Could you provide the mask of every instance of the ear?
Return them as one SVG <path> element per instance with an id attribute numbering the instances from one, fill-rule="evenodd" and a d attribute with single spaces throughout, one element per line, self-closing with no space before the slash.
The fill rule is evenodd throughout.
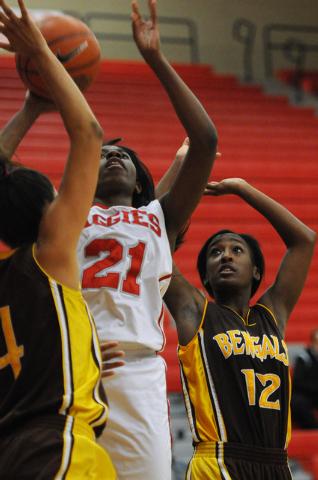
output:
<path id="1" fill-rule="evenodd" d="M 253 277 L 255 280 L 259 281 L 260 279 L 260 271 L 258 267 L 254 266 Z"/>
<path id="2" fill-rule="evenodd" d="M 203 279 L 203 283 L 205 287 L 209 282 L 208 277 L 207 279 L 207 275 L 205 275 Z"/>
<path id="3" fill-rule="evenodd" d="M 134 189 L 134 193 L 135 191 L 138 195 L 142 190 L 142 188 L 139 182 L 136 182 L 135 188 Z"/>

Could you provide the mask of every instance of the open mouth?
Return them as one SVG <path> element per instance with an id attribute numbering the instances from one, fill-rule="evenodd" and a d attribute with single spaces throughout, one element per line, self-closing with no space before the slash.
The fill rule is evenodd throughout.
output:
<path id="1" fill-rule="evenodd" d="M 219 269 L 219 273 L 229 274 L 230 273 L 234 273 L 235 271 L 235 270 L 232 266 L 226 265 L 222 265 Z"/>
<path id="2" fill-rule="evenodd" d="M 125 169 L 124 162 L 120 159 L 117 157 L 112 157 L 106 162 L 105 169 L 114 168 L 120 168 Z"/>

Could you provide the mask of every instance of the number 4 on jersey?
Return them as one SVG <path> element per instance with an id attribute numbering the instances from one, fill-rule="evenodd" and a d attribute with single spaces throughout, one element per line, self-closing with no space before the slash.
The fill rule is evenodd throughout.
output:
<path id="1" fill-rule="evenodd" d="M 0 357 L 0 369 L 4 369 L 7 365 L 11 365 L 14 375 L 15 379 L 17 378 L 21 370 L 21 364 L 20 359 L 24 353 L 24 349 L 23 345 L 17 346 L 16 340 L 11 320 L 10 311 L 8 306 L 0 308 L 0 312 L 2 328 L 3 333 L 7 348 L 7 352 L 4 356 Z"/>

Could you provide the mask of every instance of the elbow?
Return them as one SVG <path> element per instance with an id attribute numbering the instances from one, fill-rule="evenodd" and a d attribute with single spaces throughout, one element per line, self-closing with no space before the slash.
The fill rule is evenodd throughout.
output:
<path id="1" fill-rule="evenodd" d="M 308 227 L 307 227 L 303 241 L 303 245 L 307 245 L 308 250 L 313 252 L 314 251 L 317 238 L 317 234 L 312 230 Z"/>
<path id="2" fill-rule="evenodd" d="M 204 146 L 207 151 L 216 153 L 218 144 L 218 134 L 216 129 L 213 123 L 211 121 L 206 131 L 205 137 L 205 141 L 203 143 Z"/>
<path id="3" fill-rule="evenodd" d="M 98 142 L 102 143 L 103 139 L 103 131 L 98 121 L 94 118 L 89 121 L 81 121 L 75 126 L 71 129 L 68 130 L 68 134 L 70 138 L 71 142 L 80 141 L 84 140 L 87 142 L 91 141 L 94 142 L 98 141 Z"/>
<path id="4" fill-rule="evenodd" d="M 94 120 L 91 124 L 92 135 L 96 137 L 96 139 L 102 142 L 104 134 L 102 127 L 100 125 L 97 120 L 95 122 Z"/>
<path id="5" fill-rule="evenodd" d="M 104 134 L 103 130 L 98 122 L 93 120 L 86 129 L 84 135 L 83 133 L 82 139 L 85 138 L 88 143 L 88 144 L 95 145 L 99 144 L 99 148 L 101 148 L 103 140 L 103 136 Z"/>
<path id="6" fill-rule="evenodd" d="M 313 249 L 314 248 L 317 240 L 317 236 L 316 232 L 312 231 L 314 230 L 309 229 L 308 235 L 309 239 L 309 243 L 313 245 Z"/>

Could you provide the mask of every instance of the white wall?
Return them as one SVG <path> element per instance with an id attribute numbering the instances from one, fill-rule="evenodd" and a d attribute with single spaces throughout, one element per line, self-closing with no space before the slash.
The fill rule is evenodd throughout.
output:
<path id="1" fill-rule="evenodd" d="M 271 23 L 298 24 L 318 26 L 318 0 L 158 0 L 158 14 L 163 16 L 184 17 L 194 20 L 197 26 L 198 32 L 201 62 L 213 65 L 219 72 L 232 73 L 240 76 L 243 74 L 242 61 L 243 45 L 232 38 L 232 30 L 233 22 L 238 18 L 243 18 L 253 21 L 257 27 L 256 41 L 253 59 L 253 67 L 256 78 L 262 78 L 264 74 L 261 31 L 264 25 Z M 28 8 L 51 8 L 77 11 L 82 14 L 92 11 L 98 12 L 112 12 L 130 14 L 130 0 L 55 0 L 54 3 L 35 0 L 26 0 Z M 140 58 L 133 42 L 101 42 L 102 55 L 111 58 Z M 169 60 L 174 61 L 188 62 L 190 58 L 188 47 L 170 47 L 164 46 L 164 50 Z M 92 24 L 93 29 L 130 33 L 130 23 L 109 24 L 103 21 Z M 309 65 L 318 67 L 318 53 L 309 57 Z M 162 33 L 170 34 L 183 34 L 180 29 L 167 30 L 162 27 Z M 147 0 L 138 0 L 143 13 L 147 13 Z M 277 60 L 277 67 L 280 63 L 288 65 L 279 54 Z M 318 33 L 310 39 L 318 45 Z"/>

